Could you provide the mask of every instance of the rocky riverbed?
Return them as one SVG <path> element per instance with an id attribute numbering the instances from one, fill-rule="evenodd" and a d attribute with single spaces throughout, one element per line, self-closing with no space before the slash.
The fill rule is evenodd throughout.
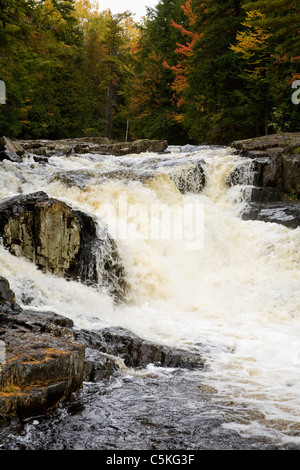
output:
<path id="1" fill-rule="evenodd" d="M 75 328 L 72 320 L 53 312 L 32 310 L 30 306 L 31 300 L 24 295 L 21 302 L 29 308 L 19 306 L 7 280 L 0 277 L 0 339 L 6 344 L 0 367 L 0 421 L 2 426 L 19 426 L 28 418 L 46 415 L 73 397 L 86 384 L 104 384 L 120 375 L 123 366 L 138 371 L 150 365 L 182 371 L 202 370 L 206 366 L 201 347 L 195 353 L 168 347 L 143 339 L 124 328 L 106 328 L 95 331 Z M 116 303 L 122 303 L 127 293 L 126 271 L 120 259 L 118 249 L 113 239 L 104 227 L 100 226 L 92 216 L 40 191 L 7 198 L 0 203 L 0 235 L 3 245 L 12 255 L 25 258 L 43 272 L 108 291 Z M 300 225 L 300 133 L 294 134 L 269 136 L 232 143 L 233 152 L 243 157 L 227 177 L 227 187 L 245 186 L 248 202 L 241 216 L 244 220 L 257 220 L 281 224 L 296 230 Z M 121 156 L 152 152 L 157 153 L 132 169 L 129 165 L 117 171 L 108 171 L 105 177 L 156 184 L 157 171 L 168 176 L 180 194 L 201 193 L 205 187 L 207 179 L 205 161 L 199 158 L 187 162 L 180 158 L 171 160 L 166 157 L 167 141 L 141 141 L 130 143 L 111 143 L 102 139 L 78 139 L 70 141 L 12 141 L 3 137 L 0 141 L 0 161 L 7 160 L 17 165 L 25 159 L 32 159 L 41 168 L 52 157 L 80 155 L 84 154 Z M 55 173 L 55 179 L 65 185 L 77 187 L 84 191 L 93 175 L 74 170 Z"/>
<path id="2" fill-rule="evenodd" d="M 6 279 L 0 277 L 0 338 L 5 339 L 5 361 L 1 364 L 0 379 L 0 418 L 2 424 L 16 420 L 22 421 L 27 418 L 45 414 L 82 387 L 84 381 L 97 382 L 108 379 L 117 372 L 122 362 L 128 367 L 137 368 L 144 368 L 150 363 L 165 367 L 195 369 L 203 367 L 203 361 L 199 355 L 188 354 L 187 352 L 169 348 L 143 340 L 128 331 L 118 328 L 108 328 L 98 331 L 75 330 L 72 321 L 59 315 L 49 312 L 39 312 L 21 309 L 16 302 L 15 296 Z"/>

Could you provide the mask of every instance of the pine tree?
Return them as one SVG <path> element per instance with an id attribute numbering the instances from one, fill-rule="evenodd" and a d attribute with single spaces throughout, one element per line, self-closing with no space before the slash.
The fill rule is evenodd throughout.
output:
<path id="1" fill-rule="evenodd" d="M 34 1 L 16 0 L 0 0 L 0 7 L 1 14 L 0 27 L 0 79 L 4 81 L 6 85 L 7 99 L 5 106 L 0 106 L 0 133 L 14 137 L 20 135 L 22 131 L 22 117 L 28 102 L 28 92 L 33 84 L 33 78 L 28 65 L 31 59 L 32 54 L 32 50 L 30 42 L 31 35 L 33 31 L 33 27 L 29 19 L 33 15 L 34 9 Z"/>
<path id="2" fill-rule="evenodd" d="M 127 102 L 126 106 L 132 138 L 154 138 L 159 139 L 163 138 L 175 143 L 186 141 L 187 137 L 181 126 L 174 117 L 177 112 L 176 98 L 172 89 L 173 73 L 165 64 L 172 66 L 178 61 L 175 51 L 177 41 L 181 38 L 181 33 L 172 26 L 172 20 L 186 22 L 183 12 L 180 6 L 181 0 L 160 0 L 155 9 L 149 9 L 145 23 L 141 28 L 140 38 L 132 54 L 126 87 Z"/>
<path id="3" fill-rule="evenodd" d="M 243 29 L 237 33 L 236 44 L 231 47 L 243 62 L 244 77 L 249 87 L 252 91 L 252 98 L 248 101 L 250 109 L 254 107 L 250 105 L 254 103 L 257 110 L 263 105 L 261 113 L 264 117 L 265 123 L 264 133 L 272 132 L 300 130 L 300 118 L 298 110 L 293 105 L 290 98 L 291 94 L 291 85 L 295 77 L 300 77 L 300 57 L 298 57 L 300 46 L 299 36 L 300 18 L 296 1 L 289 0 L 285 2 L 278 0 L 270 2 L 258 0 L 244 5 L 247 17 L 242 25 Z M 260 106 L 254 101 L 254 97 L 259 98 Z"/>
<path id="4" fill-rule="evenodd" d="M 194 30 L 199 36 L 188 62 L 188 71 L 187 86 L 184 93 L 183 122 L 189 133 L 189 136 L 199 142 L 219 143 L 221 144 L 228 143 L 235 139 L 250 136 L 255 132 L 256 122 L 254 118 L 249 117 L 243 105 L 242 99 L 245 95 L 244 84 L 241 74 L 241 69 L 238 58 L 230 48 L 231 44 L 235 40 L 236 32 L 245 16 L 240 0 L 228 0 L 221 2 L 214 0 L 208 0 L 200 3 L 196 1 L 192 3 L 196 20 Z"/>

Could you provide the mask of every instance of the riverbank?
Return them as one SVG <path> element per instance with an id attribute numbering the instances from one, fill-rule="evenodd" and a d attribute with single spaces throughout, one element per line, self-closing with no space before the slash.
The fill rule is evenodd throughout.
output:
<path id="1" fill-rule="evenodd" d="M 240 166 L 236 170 L 230 177 L 229 184 L 231 185 L 243 183 L 244 174 L 251 168 L 253 178 L 251 182 L 252 187 L 248 189 L 248 196 L 249 202 L 242 216 L 244 220 L 260 220 L 265 222 L 278 223 L 294 229 L 300 225 L 300 133 L 289 133 L 265 136 L 241 141 L 232 142 L 232 146 L 236 152 L 247 160 L 245 164 Z"/>

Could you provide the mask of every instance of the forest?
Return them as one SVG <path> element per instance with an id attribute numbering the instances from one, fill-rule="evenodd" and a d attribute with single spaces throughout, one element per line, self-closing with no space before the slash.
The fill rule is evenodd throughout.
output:
<path id="1" fill-rule="evenodd" d="M 6 84 L 6 102 L 0 105 L 0 134 L 11 138 L 34 139 L 57 139 L 81 137 L 101 137 L 116 141 L 143 139 L 167 139 L 171 144 L 192 143 L 204 143 L 225 145 L 233 141 L 272 133 L 300 131 L 300 106 L 292 102 L 293 83 L 300 78 L 300 16 L 298 0 L 206 0 L 159 0 L 155 8 L 148 8 L 146 16 L 138 23 L 130 11 L 112 14 L 110 10 L 101 10 L 101 3 L 93 0 L 0 0 L 0 79 Z"/>

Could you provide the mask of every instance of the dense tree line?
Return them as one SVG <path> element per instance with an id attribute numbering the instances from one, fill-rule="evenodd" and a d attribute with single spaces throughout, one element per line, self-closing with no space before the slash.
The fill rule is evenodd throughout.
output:
<path id="1" fill-rule="evenodd" d="M 111 139 L 165 138 L 174 143 L 191 142 L 228 143 L 235 139 L 245 138 L 272 132 L 300 131 L 300 108 L 291 101 L 293 80 L 300 78 L 300 14 L 297 0 L 205 0 L 159 0 L 156 7 L 148 10 L 147 16 L 137 25 L 129 11 L 113 15 L 110 10 L 104 11 L 91 0 L 0 0 L 0 79 L 6 83 L 7 93 L 6 106 L 0 105 L 0 134 L 25 138 L 60 138 L 86 136 L 102 136 Z"/>
<path id="2" fill-rule="evenodd" d="M 7 93 L 6 105 L 0 107 L 0 133 L 14 137 L 33 138 L 63 138 L 88 135 L 104 136 L 120 138 L 125 132 L 126 124 L 123 119 L 118 122 L 122 100 L 118 93 L 122 81 L 123 67 L 126 63 L 134 33 L 133 21 L 128 12 L 112 15 L 110 11 L 99 12 L 89 0 L 0 0 L 1 19 L 0 24 L 0 79 L 6 83 Z"/>
<path id="3" fill-rule="evenodd" d="M 135 101 L 130 99 L 128 104 L 136 135 L 159 136 L 152 124 L 156 115 L 166 117 L 163 127 L 168 129 L 175 141 L 182 137 L 197 142 L 229 143 L 233 140 L 275 132 L 300 131 L 300 107 L 292 103 L 292 82 L 300 76 L 300 12 L 297 0 L 258 0 L 253 2 L 238 0 L 185 0 L 160 0 L 156 8 L 149 13 L 140 43 L 140 49 L 135 57 L 133 94 L 137 93 L 138 81 L 142 92 Z M 166 102 L 160 101 L 161 106 L 155 100 L 161 94 Z M 139 119 L 143 123 L 142 135 L 137 123 Z M 171 24 L 166 12 L 171 12 Z M 165 41 L 165 31 L 171 42 Z M 180 133 L 174 124 L 180 127 Z M 152 92 L 155 83 L 157 88 Z M 160 80 L 160 75 L 166 80 Z M 171 33 L 172 27 L 176 32 Z"/>

